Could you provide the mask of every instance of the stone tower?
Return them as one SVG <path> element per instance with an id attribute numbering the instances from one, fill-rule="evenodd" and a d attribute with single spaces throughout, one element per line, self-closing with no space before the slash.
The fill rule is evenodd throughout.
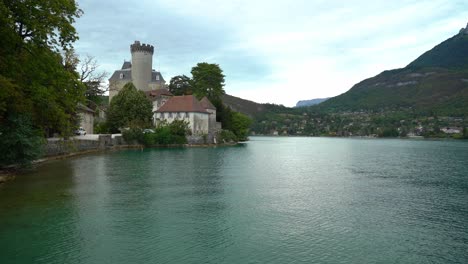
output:
<path id="1" fill-rule="evenodd" d="M 154 46 L 147 44 L 142 44 L 138 41 L 136 41 L 130 45 L 130 49 L 132 58 L 131 62 L 125 60 L 120 70 L 115 71 L 109 80 L 109 102 L 116 95 L 117 95 L 126 83 L 132 82 L 138 90 L 145 91 L 155 90 L 163 88 L 166 86 L 165 81 L 161 73 L 152 69 L 152 62 L 154 51 Z"/>
<path id="2" fill-rule="evenodd" d="M 152 59 L 154 52 L 154 46 L 147 44 L 142 44 L 141 45 L 139 41 L 135 41 L 134 44 L 131 44 L 130 47 L 132 59 L 132 68 L 131 77 L 133 83 L 137 89 L 143 91 L 147 91 L 151 90 L 150 83 L 152 79 Z"/>

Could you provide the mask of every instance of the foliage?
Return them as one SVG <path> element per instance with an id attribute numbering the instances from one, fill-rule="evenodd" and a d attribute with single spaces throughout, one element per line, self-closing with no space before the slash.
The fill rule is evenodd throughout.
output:
<path id="1" fill-rule="evenodd" d="M 124 140 L 131 143 L 136 142 L 142 144 L 146 146 L 157 145 L 184 144 L 186 144 L 187 140 L 186 136 L 189 132 L 188 122 L 181 120 L 176 120 L 169 124 L 164 122 L 160 124 L 154 129 L 154 133 L 150 132 L 144 133 L 143 129 L 136 127 L 132 127 L 128 129 L 124 130 L 123 134 Z"/>
<path id="2" fill-rule="evenodd" d="M 138 127 L 132 126 L 122 131 L 122 136 L 124 140 L 128 143 L 132 144 L 135 143 L 139 143 L 143 142 L 144 138 L 143 129 L 140 127 Z"/>
<path id="3" fill-rule="evenodd" d="M 0 127 L 0 144 L 3 150 L 9 150 L 7 151 L 0 151 L 0 166 L 3 166 L 12 164 L 29 165 L 34 160 L 39 158 L 42 153 L 45 141 L 40 130 L 33 127 L 30 117 L 24 116 L 9 116 L 8 122 Z"/>
<path id="4" fill-rule="evenodd" d="M 1 129 L 10 128 L 15 131 L 18 120 L 28 120 L 25 130 L 20 132 L 16 138 L 14 136 L 10 139 L 23 146 L 30 145 L 32 150 L 8 148 L 1 147 L 0 153 L 1 157 L 10 157 L 8 162 L 18 162 L 23 163 L 28 159 L 36 157 L 34 149 L 38 141 L 35 136 L 37 131 L 41 131 L 42 136 L 58 133 L 65 135 L 71 134 L 77 123 L 76 108 L 78 102 L 84 101 L 83 91 L 85 87 L 78 81 L 79 77 L 73 60 L 67 60 L 61 55 L 60 50 L 70 50 L 74 41 L 78 38 L 76 31 L 72 24 L 82 13 L 78 8 L 75 1 L 62 0 L 52 1 L 15 1 L 9 0 L 0 2 L 0 119 Z M 28 142 L 25 136 L 31 136 Z M 22 150 L 24 154 L 18 155 Z"/>
<path id="5" fill-rule="evenodd" d="M 252 120 L 248 117 L 245 115 L 238 112 L 232 112 L 231 121 L 228 128 L 230 130 L 236 135 L 238 141 L 246 141 L 248 137 L 249 129 L 250 125 L 252 124 Z"/>
<path id="6" fill-rule="evenodd" d="M 108 87 L 103 87 L 102 84 L 108 76 L 107 72 L 98 70 L 99 65 L 94 57 L 88 55 L 83 58 L 79 61 L 80 67 L 79 73 L 80 81 L 86 86 L 85 96 L 87 100 L 87 106 L 94 110 L 97 105 L 103 104 L 103 96 L 106 91 L 108 91 Z"/>
<path id="7" fill-rule="evenodd" d="M 379 137 L 398 137 L 399 135 L 399 133 L 397 129 L 393 128 L 387 128 L 383 129 L 379 134 Z"/>
<path id="8" fill-rule="evenodd" d="M 218 142 L 233 142 L 237 141 L 237 137 L 233 132 L 229 130 L 225 130 L 223 129 L 218 133 L 217 138 Z"/>
<path id="9" fill-rule="evenodd" d="M 111 100 L 107 115 L 107 121 L 111 132 L 117 132 L 121 129 L 127 127 L 137 127 L 141 128 L 150 126 L 152 117 L 152 104 L 151 102 L 142 91 L 138 91 L 132 83 L 127 83 L 117 95 Z"/>
<path id="10" fill-rule="evenodd" d="M 192 86 L 190 78 L 184 75 L 179 75 L 172 78 L 171 78 L 169 86 L 169 91 L 173 94 L 177 96 L 184 95 L 191 95 L 193 92 Z"/>
<path id="11" fill-rule="evenodd" d="M 17 47 L 35 46 L 39 46 L 57 49 L 59 47 L 66 49 L 70 48 L 72 43 L 78 39 L 76 31 L 72 25 L 75 21 L 75 18 L 81 17 L 82 13 L 77 4 L 74 0 L 36 1 L 29 0 L 25 1 L 5 0 L 0 3 L 0 17 L 2 17 L 1 25 L 15 35 L 15 40 Z"/>
<path id="12" fill-rule="evenodd" d="M 94 129 L 93 129 L 95 134 L 105 134 L 110 133 L 110 129 L 108 123 L 106 122 L 99 122 L 95 121 L 94 124 Z"/>
<path id="13" fill-rule="evenodd" d="M 221 101 L 221 97 L 225 92 L 223 87 L 224 85 L 224 75 L 221 69 L 218 64 L 211 64 L 204 62 L 203 63 L 199 63 L 191 69 L 192 79 L 193 91 L 196 96 L 200 99 L 205 96 L 214 104 L 219 101 Z"/>
<path id="14" fill-rule="evenodd" d="M 184 120 L 175 120 L 168 125 L 167 125 L 169 128 L 172 135 L 183 136 L 189 135 L 191 132 L 189 126 L 189 122 Z"/>
<path id="15" fill-rule="evenodd" d="M 468 35 L 458 34 L 453 37 L 446 40 L 425 53 L 407 66 L 410 68 L 436 67 L 451 68 L 468 68 L 468 57 L 465 55 L 468 54 Z"/>

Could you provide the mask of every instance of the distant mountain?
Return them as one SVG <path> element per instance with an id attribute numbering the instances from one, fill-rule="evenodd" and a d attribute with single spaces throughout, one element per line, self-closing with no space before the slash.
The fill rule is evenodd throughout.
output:
<path id="1" fill-rule="evenodd" d="M 283 113 L 293 109 L 294 108 L 289 108 L 282 105 L 279 105 L 267 103 L 262 104 L 230 95 L 226 94 L 222 97 L 223 103 L 228 106 L 233 110 L 247 115 L 253 118 L 257 118 L 259 115 L 271 113 Z"/>
<path id="2" fill-rule="evenodd" d="M 319 98 L 308 100 L 302 100 L 298 101 L 295 107 L 304 107 L 319 104 L 329 99 L 330 97 L 326 98 Z"/>
<path id="3" fill-rule="evenodd" d="M 264 111 L 265 108 L 263 104 L 261 104 L 251 101 L 247 100 L 237 97 L 226 94 L 222 96 L 222 99 L 223 103 L 231 108 L 232 110 L 240 112 L 252 117 L 256 115 L 258 113 Z"/>
<path id="4" fill-rule="evenodd" d="M 424 113 L 433 113 L 441 115 L 468 116 L 468 29 L 462 29 L 459 34 L 441 43 L 421 56 L 404 68 L 395 70 L 385 71 L 374 77 L 365 80 L 355 85 L 345 93 L 330 99 L 314 107 L 324 111 L 344 111 L 361 110 L 382 111 L 405 108 Z"/>

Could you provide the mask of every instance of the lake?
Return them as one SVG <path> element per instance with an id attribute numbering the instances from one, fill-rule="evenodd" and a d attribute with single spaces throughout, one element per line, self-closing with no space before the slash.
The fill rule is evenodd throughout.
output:
<path id="1" fill-rule="evenodd" d="M 250 142 L 233 147 L 126 150 L 78 157 L 46 163 L 0 187 L 0 263 L 282 263 L 468 263 L 468 141 L 401 140 L 325 138 L 252 137 Z"/>

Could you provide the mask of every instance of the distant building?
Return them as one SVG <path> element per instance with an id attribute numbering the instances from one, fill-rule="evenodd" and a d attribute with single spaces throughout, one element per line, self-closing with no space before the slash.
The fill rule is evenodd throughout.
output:
<path id="1" fill-rule="evenodd" d="M 79 119 L 80 119 L 79 127 L 80 127 L 84 128 L 87 134 L 93 134 L 94 132 L 93 127 L 94 129 L 94 117 L 95 111 L 89 108 L 84 105 L 79 103 L 77 107 Z"/>
<path id="2" fill-rule="evenodd" d="M 136 41 L 130 45 L 131 56 L 132 56 L 131 62 L 127 61 L 124 62 L 120 70 L 115 71 L 109 80 L 109 103 L 115 95 L 118 94 L 125 84 L 132 82 L 138 90 L 145 91 L 150 91 L 165 88 L 165 81 L 161 73 L 152 69 L 154 46 L 147 44 L 142 44 L 138 41 Z"/>
<path id="3" fill-rule="evenodd" d="M 462 132 L 462 129 L 457 127 L 445 127 L 440 129 L 443 133 L 450 134 L 458 134 Z"/>

